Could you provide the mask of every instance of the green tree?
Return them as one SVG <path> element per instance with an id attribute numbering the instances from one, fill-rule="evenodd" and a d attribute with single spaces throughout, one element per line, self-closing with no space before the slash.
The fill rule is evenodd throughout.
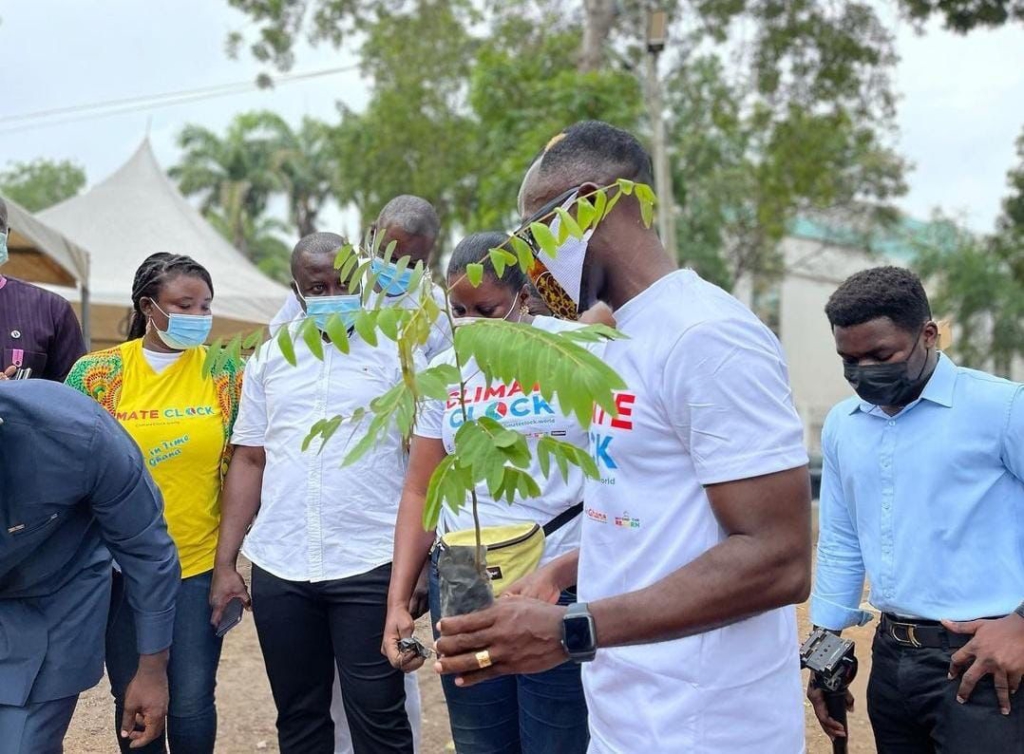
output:
<path id="1" fill-rule="evenodd" d="M 984 368 L 990 365 L 999 375 L 1010 376 L 1014 359 L 1024 357 L 1024 132 L 1017 141 L 1018 164 L 1007 172 L 1010 194 L 1003 200 L 1003 211 L 997 220 L 995 232 L 987 237 L 973 234 L 947 219 L 939 227 L 946 230 L 918 251 L 918 270 L 936 286 L 934 306 L 936 311 L 952 318 L 956 331 L 953 350 L 965 365 Z"/>
<path id="2" fill-rule="evenodd" d="M 280 186 L 279 174 L 273 169 L 277 135 L 263 113 L 247 113 L 239 116 L 232 122 L 223 138 L 203 126 L 187 125 L 178 137 L 178 143 L 184 152 L 181 162 L 170 169 L 169 175 L 178 181 L 180 190 L 187 196 L 200 195 L 202 211 L 207 215 L 217 212 L 228 231 L 226 235 L 234 246 L 248 256 L 252 256 L 246 232 L 247 224 L 258 220 L 265 210 L 272 192 Z"/>
<path id="3" fill-rule="evenodd" d="M 900 9 L 911 19 L 917 22 L 923 22 L 933 16 L 941 17 L 947 29 L 961 33 L 966 33 L 976 28 L 999 27 L 1010 21 L 1024 21 L 1024 0 L 899 0 Z"/>
<path id="4" fill-rule="evenodd" d="M 558 28 L 518 14 L 499 21 L 488 44 L 480 47 L 470 78 L 469 100 L 476 126 L 475 186 L 465 221 L 474 228 L 504 227 L 514 220 L 518 189 L 526 168 L 553 135 L 572 122 L 587 119 L 601 119 L 630 130 L 639 129 L 643 110 L 640 93 L 635 77 L 625 70 L 604 69 L 578 73 L 575 62 L 580 34 L 578 26 Z"/>
<path id="5" fill-rule="evenodd" d="M 40 158 L 30 162 L 16 162 L 0 173 L 0 193 L 33 212 L 47 208 L 78 194 L 86 184 L 86 172 L 80 165 L 68 160 L 56 161 Z"/>
<path id="6" fill-rule="evenodd" d="M 305 116 L 297 130 L 293 130 L 281 117 L 266 112 L 263 116 L 264 125 L 276 135 L 271 145 L 271 169 L 276 175 L 276 183 L 287 199 L 290 220 L 301 238 L 316 231 L 318 217 L 324 206 L 333 196 L 339 176 L 334 138 L 334 128 L 320 121 Z"/>
<path id="7" fill-rule="evenodd" d="M 292 278 L 290 268 L 291 247 L 281 236 L 291 236 L 291 229 L 288 224 L 276 218 L 263 216 L 255 219 L 246 217 L 243 229 L 245 244 L 252 260 L 264 274 L 284 284 L 289 284 Z M 218 209 L 211 209 L 205 216 L 207 221 L 223 236 L 231 242 L 234 230 L 227 218 Z"/>
<path id="8" fill-rule="evenodd" d="M 340 203 L 354 203 L 364 221 L 374 217 L 386 201 L 399 194 L 416 194 L 433 203 L 442 221 L 442 244 L 456 221 L 461 218 L 472 188 L 471 176 L 480 164 L 474 153 L 475 127 L 464 108 L 465 86 L 477 42 L 465 27 L 472 15 L 472 5 L 466 1 L 418 0 L 401 12 L 390 12 L 383 8 L 365 25 L 366 40 L 363 47 L 363 72 L 374 82 L 373 93 L 365 111 L 359 114 L 344 107 L 335 139 L 338 162 L 338 198 Z"/>

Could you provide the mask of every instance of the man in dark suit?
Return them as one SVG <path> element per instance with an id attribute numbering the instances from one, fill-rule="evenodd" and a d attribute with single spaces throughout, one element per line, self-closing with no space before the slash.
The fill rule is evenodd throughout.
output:
<path id="1" fill-rule="evenodd" d="M 98 683 L 103 674 L 103 640 L 110 597 L 111 554 L 115 557 L 128 585 L 128 598 L 139 617 L 136 628 L 140 661 L 136 676 L 127 690 L 122 732 L 137 748 L 154 739 L 163 728 L 167 704 L 166 662 L 172 638 L 175 598 L 180 578 L 179 560 L 163 519 L 162 501 L 135 443 L 96 402 L 62 385 L 44 380 L 0 381 L 0 749 L 11 754 L 59 754 L 79 693 Z"/>

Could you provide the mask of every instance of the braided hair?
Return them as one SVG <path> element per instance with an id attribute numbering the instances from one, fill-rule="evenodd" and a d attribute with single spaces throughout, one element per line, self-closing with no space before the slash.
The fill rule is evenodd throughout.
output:
<path id="1" fill-rule="evenodd" d="M 186 275 L 198 278 L 205 282 L 213 295 L 213 286 L 211 277 L 207 269 L 189 256 L 161 252 L 157 252 L 146 258 L 135 273 L 131 297 L 133 307 L 127 340 L 132 340 L 144 337 L 148 320 L 141 309 L 140 301 L 145 297 L 155 301 L 159 296 L 164 285 L 172 279 L 182 275 Z"/>

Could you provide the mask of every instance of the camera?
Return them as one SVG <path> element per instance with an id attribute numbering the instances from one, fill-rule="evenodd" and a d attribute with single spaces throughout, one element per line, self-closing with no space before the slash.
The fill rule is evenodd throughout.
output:
<path id="1" fill-rule="evenodd" d="M 834 692 L 846 688 L 856 675 L 857 662 L 854 653 L 855 645 L 853 641 L 838 636 L 823 628 L 815 628 L 801 647 L 799 653 L 802 668 L 807 668 L 811 670 L 814 683 L 821 688 Z"/>

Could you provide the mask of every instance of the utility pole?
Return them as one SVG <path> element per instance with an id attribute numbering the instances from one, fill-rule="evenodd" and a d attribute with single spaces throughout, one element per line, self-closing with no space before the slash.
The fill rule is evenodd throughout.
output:
<path id="1" fill-rule="evenodd" d="M 652 127 L 652 153 L 655 178 L 655 191 L 658 200 L 657 209 L 658 231 L 665 249 L 674 257 L 678 258 L 679 250 L 676 242 L 674 200 L 670 162 L 667 150 L 661 84 L 658 74 L 658 59 L 666 44 L 668 19 L 667 10 L 652 7 L 647 14 L 646 46 L 647 44 L 645 99 Z"/>

